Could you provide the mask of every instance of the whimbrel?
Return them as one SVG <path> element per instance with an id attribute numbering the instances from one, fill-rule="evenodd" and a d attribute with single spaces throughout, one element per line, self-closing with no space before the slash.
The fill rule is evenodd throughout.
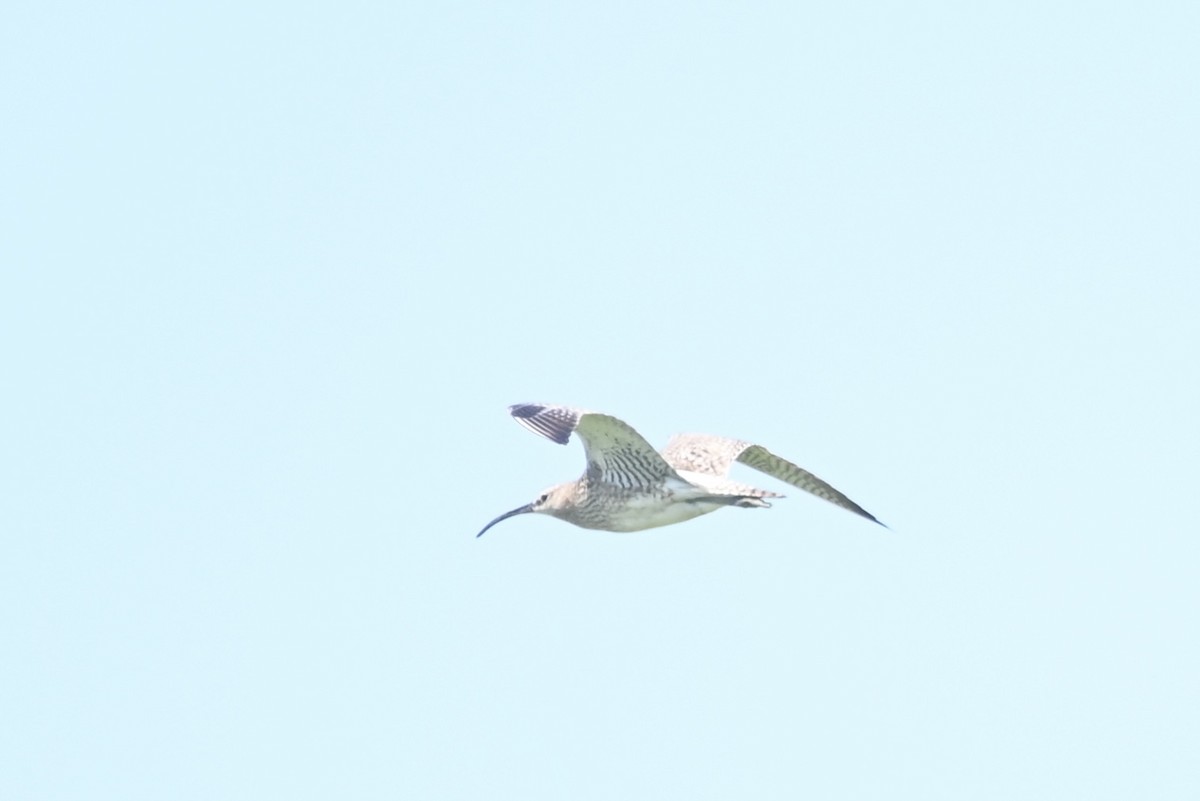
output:
<path id="1" fill-rule="evenodd" d="M 584 528 L 621 532 L 631 532 L 681 522 L 727 507 L 770 507 L 766 499 L 784 496 L 730 480 L 727 475 L 735 460 L 824 499 L 876 523 L 881 522 L 822 479 L 755 444 L 717 436 L 693 434 L 675 435 L 661 454 L 627 423 L 608 415 L 565 407 L 519 403 L 508 410 L 520 425 L 559 444 L 567 444 L 571 433 L 577 434 L 586 449 L 587 468 L 582 478 L 548 488 L 534 501 L 495 518 L 479 532 L 478 537 L 502 520 L 525 513 L 545 513 Z"/>

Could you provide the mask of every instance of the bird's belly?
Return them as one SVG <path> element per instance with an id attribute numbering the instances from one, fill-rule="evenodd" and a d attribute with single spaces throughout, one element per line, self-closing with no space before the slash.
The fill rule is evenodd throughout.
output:
<path id="1" fill-rule="evenodd" d="M 660 497 L 631 499 L 619 507 L 608 510 L 608 514 L 603 518 L 580 523 L 583 527 L 618 532 L 633 532 L 683 522 L 722 508 L 723 504 L 700 500 L 682 500 L 678 498 Z"/>

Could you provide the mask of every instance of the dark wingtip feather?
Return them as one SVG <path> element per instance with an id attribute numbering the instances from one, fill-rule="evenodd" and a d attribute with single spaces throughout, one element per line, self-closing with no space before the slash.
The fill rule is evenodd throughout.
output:
<path id="1" fill-rule="evenodd" d="M 891 530 L 889 526 L 881 521 L 861 507 L 857 506 L 857 504 L 853 504 L 853 509 L 851 510 L 863 517 L 881 526 L 886 529 Z"/>
<path id="2" fill-rule="evenodd" d="M 509 412 L 523 426 L 559 444 L 566 445 L 577 421 L 575 415 L 560 407 L 548 407 L 541 404 L 526 403 L 509 406 Z"/>
<path id="3" fill-rule="evenodd" d="M 851 511 L 853 511 L 859 515 L 877 524 L 890 531 L 892 528 L 856 504 L 851 503 L 852 505 Z"/>
<path id="4" fill-rule="evenodd" d="M 508 410 L 512 416 L 518 418 L 527 419 L 534 416 L 546 407 L 540 404 L 524 403 L 511 405 Z"/>

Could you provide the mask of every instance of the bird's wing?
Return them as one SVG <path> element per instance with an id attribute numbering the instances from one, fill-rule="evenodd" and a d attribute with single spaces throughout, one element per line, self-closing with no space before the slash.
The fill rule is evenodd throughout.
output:
<path id="1" fill-rule="evenodd" d="M 733 462 L 737 461 L 824 499 L 838 506 L 882 525 L 876 518 L 831 485 L 813 474 L 759 446 L 743 441 L 710 435 L 683 434 L 674 436 L 664 451 L 664 457 L 674 469 L 726 477 Z"/>
<path id="2" fill-rule="evenodd" d="M 664 459 L 675 469 L 723 477 L 727 476 L 733 462 L 751 443 L 722 437 L 699 434 L 677 434 L 669 441 L 663 452 Z"/>
<path id="3" fill-rule="evenodd" d="M 587 478 L 592 481 L 632 488 L 661 486 L 668 478 L 679 478 L 670 464 L 631 426 L 612 416 L 567 407 L 527 403 L 510 406 L 510 413 L 522 426 L 559 444 L 567 444 L 571 433 L 576 433 L 584 445 L 587 461 Z"/>

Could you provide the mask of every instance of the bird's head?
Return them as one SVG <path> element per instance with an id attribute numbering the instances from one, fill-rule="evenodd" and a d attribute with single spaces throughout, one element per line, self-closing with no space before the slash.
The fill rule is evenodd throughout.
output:
<path id="1" fill-rule="evenodd" d="M 503 514 L 491 521 L 477 534 L 477 538 L 498 523 L 508 518 L 527 513 L 540 513 L 560 517 L 574 502 L 575 481 L 556 485 L 545 490 L 533 501 Z"/>

